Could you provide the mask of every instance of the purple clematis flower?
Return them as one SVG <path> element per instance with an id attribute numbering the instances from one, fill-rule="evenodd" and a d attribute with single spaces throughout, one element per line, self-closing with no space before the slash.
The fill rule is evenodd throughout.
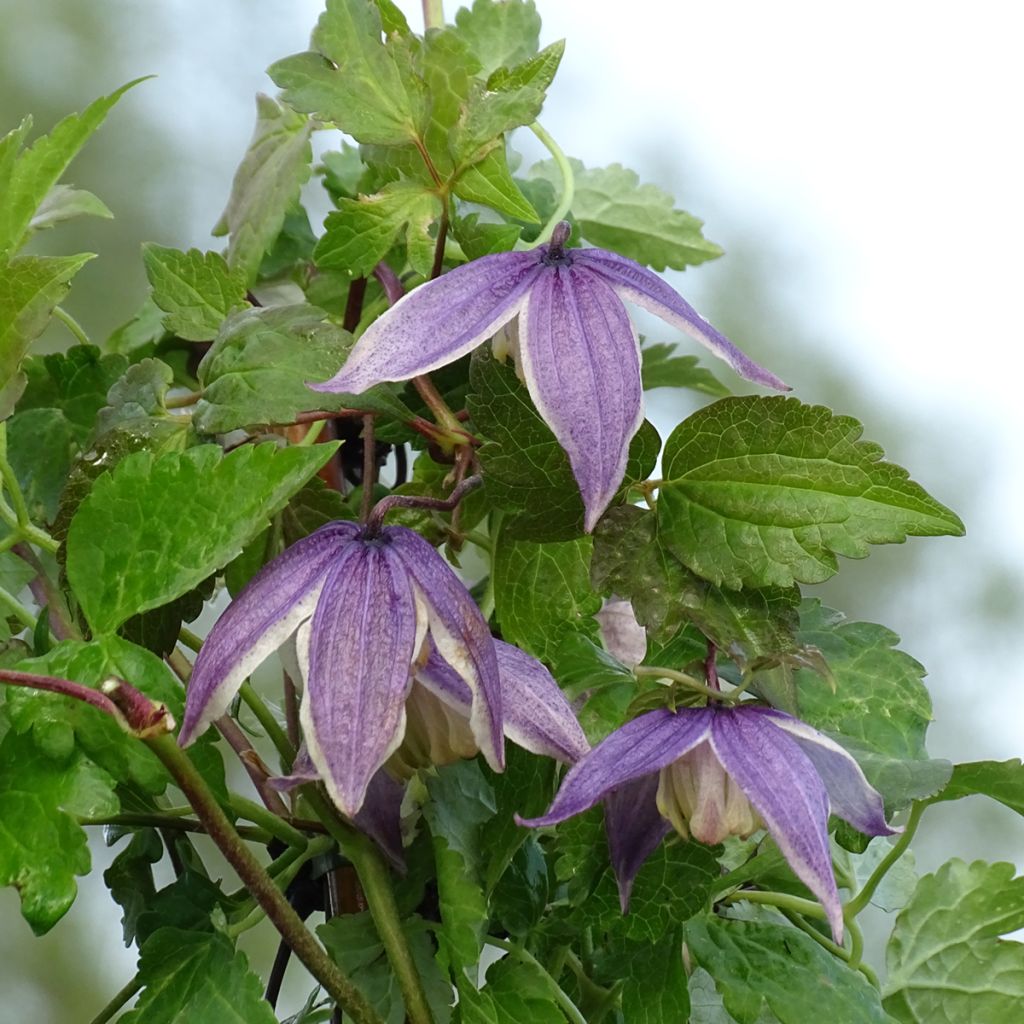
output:
<path id="1" fill-rule="evenodd" d="M 683 837 L 715 845 L 731 835 L 748 836 L 762 826 L 769 832 L 793 870 L 824 906 L 836 942 L 842 942 L 843 916 L 830 856 L 827 824 L 830 810 L 867 835 L 890 835 L 900 830 L 887 826 L 881 796 L 869 785 L 856 761 L 836 743 L 796 718 L 775 710 L 750 704 L 731 707 L 714 704 L 701 708 L 661 709 L 643 714 L 611 734 L 568 772 L 552 805 L 544 816 L 520 822 L 531 827 L 552 825 L 584 811 L 605 797 L 610 851 L 625 912 L 632 883 L 642 863 L 673 826 Z"/>
<path id="2" fill-rule="evenodd" d="M 396 525 L 370 531 L 350 522 L 334 522 L 303 538 L 262 569 L 236 598 L 210 632 L 197 659 L 190 682 L 179 743 L 186 747 L 223 713 L 246 677 L 270 654 L 295 634 L 296 654 L 306 684 L 299 716 L 308 753 L 335 804 L 350 818 L 361 809 L 372 777 L 400 746 L 406 734 L 413 674 L 429 635 L 436 664 L 443 667 L 448 690 L 458 684 L 462 710 L 477 748 L 496 771 L 503 770 L 503 713 L 498 652 L 485 620 L 458 577 L 429 543 L 413 531 Z M 419 675 L 427 689 L 429 676 Z"/>
<path id="3" fill-rule="evenodd" d="M 465 355 L 518 316 L 517 364 L 535 406 L 568 455 L 585 507 L 585 529 L 590 532 L 620 486 L 625 472 L 629 443 L 644 418 L 639 343 L 622 300 L 634 303 L 701 342 L 748 380 L 779 390 L 790 390 L 781 380 L 748 358 L 654 273 L 628 258 L 598 248 L 566 249 L 570 226 L 562 221 L 548 244 L 531 251 L 495 253 L 463 265 L 407 294 L 363 333 L 339 373 L 327 382 L 308 385 L 315 390 L 358 394 L 385 381 L 400 381 L 435 370 Z"/>

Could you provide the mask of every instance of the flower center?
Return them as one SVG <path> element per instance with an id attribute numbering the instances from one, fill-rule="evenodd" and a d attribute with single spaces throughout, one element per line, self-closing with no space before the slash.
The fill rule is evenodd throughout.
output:
<path id="1" fill-rule="evenodd" d="M 451 707 L 421 684 L 414 681 L 406 702 L 406 728 L 402 742 L 386 764 L 392 773 L 403 779 L 411 777 L 418 769 L 433 765 L 438 766 L 474 756 L 480 751 L 465 714 L 458 709 Z"/>
<path id="2" fill-rule="evenodd" d="M 543 254 L 541 258 L 542 264 L 549 267 L 571 266 L 573 262 L 573 257 L 571 253 L 566 251 L 565 246 L 571 233 L 571 227 L 567 221 L 561 221 L 553 230 L 549 244 L 542 249 Z"/>

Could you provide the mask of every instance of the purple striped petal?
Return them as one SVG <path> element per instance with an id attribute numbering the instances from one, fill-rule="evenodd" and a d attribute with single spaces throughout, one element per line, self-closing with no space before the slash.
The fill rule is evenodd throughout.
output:
<path id="1" fill-rule="evenodd" d="M 635 304 L 689 335 L 731 366 L 739 375 L 753 382 L 781 391 L 787 391 L 791 388 L 773 374 L 750 359 L 707 321 L 670 286 L 650 270 L 629 259 L 601 249 L 581 249 L 573 252 L 574 260 L 602 276 L 622 298 Z"/>
<path id="2" fill-rule="evenodd" d="M 329 569 L 359 530 L 354 523 L 338 522 L 328 524 L 292 546 L 262 569 L 237 596 L 209 633 L 197 658 L 188 688 L 183 724 L 178 741 L 181 746 L 188 746 L 216 719 L 223 715 L 242 683 L 266 657 L 281 646 L 302 622 L 313 614 L 322 582 Z"/>
<path id="3" fill-rule="evenodd" d="M 502 689 L 504 729 L 505 735 L 515 743 L 533 753 L 545 755 L 572 765 L 589 752 L 590 746 L 573 712 L 570 704 L 555 680 L 541 662 L 514 646 L 498 640 L 494 641 Z"/>
<path id="4" fill-rule="evenodd" d="M 621 301 L 601 276 L 578 264 L 551 267 L 535 281 L 527 297 L 519 324 L 520 364 L 527 387 L 539 413 L 567 453 L 584 502 L 586 531 L 591 531 L 623 480 L 630 441 L 644 419 L 638 338 Z"/>
<path id="5" fill-rule="evenodd" d="M 286 775 L 270 778 L 269 783 L 272 788 L 281 792 L 287 792 L 306 783 L 319 781 L 321 776 L 309 756 L 308 750 L 305 743 L 301 743 L 296 753 L 290 773 Z"/>
<path id="6" fill-rule="evenodd" d="M 904 830 L 890 827 L 886 821 L 882 797 L 868 782 L 856 760 L 837 743 L 805 723 L 787 714 L 769 708 L 751 708 L 751 712 L 758 713 L 791 736 L 812 762 L 827 791 L 832 812 L 866 835 L 894 835 Z"/>
<path id="7" fill-rule="evenodd" d="M 609 735 L 566 774 L 559 791 L 547 813 L 537 819 L 519 820 L 521 825 L 535 827 L 555 824 L 590 808 L 610 791 L 640 777 L 655 773 L 681 756 L 708 737 L 714 712 L 701 708 L 675 711 L 659 709 L 640 716 Z"/>
<path id="8" fill-rule="evenodd" d="M 374 841 L 397 871 L 404 875 L 406 871 L 401 831 L 401 806 L 404 794 L 404 786 L 381 769 L 370 780 L 363 805 L 352 819 L 354 825 Z"/>
<path id="9" fill-rule="evenodd" d="M 442 657 L 432 639 L 428 636 L 426 641 L 427 657 L 424 663 L 415 670 L 416 679 L 440 699 L 452 706 L 462 708 L 468 717 L 472 702 L 472 691 L 462 677 Z"/>
<path id="10" fill-rule="evenodd" d="M 405 728 L 405 700 L 411 685 L 413 660 L 423 640 L 426 624 L 425 610 L 419 604 L 403 564 L 385 543 L 360 541 L 349 546 L 324 583 L 310 629 L 308 677 L 300 711 L 300 720 L 309 752 L 334 803 L 350 818 L 361 809 L 371 778 L 400 744 Z"/>
<path id="11" fill-rule="evenodd" d="M 605 824 L 610 856 L 618 887 L 622 912 L 627 913 L 634 880 L 642 865 L 672 828 L 659 811 L 656 798 L 659 782 L 658 773 L 652 773 L 625 784 L 605 797 Z"/>
<path id="12" fill-rule="evenodd" d="M 407 527 L 384 527 L 382 536 L 389 548 L 402 563 L 428 612 L 430 635 L 441 657 L 467 684 L 471 693 L 470 727 L 487 762 L 496 772 L 504 769 L 502 699 L 501 684 L 493 639 L 484 617 L 461 581 L 433 547 L 422 537 Z"/>
<path id="13" fill-rule="evenodd" d="M 517 315 L 526 292 L 545 268 L 537 252 L 510 252 L 490 255 L 463 265 L 419 287 L 402 298 L 364 331 L 339 373 L 327 382 L 307 384 L 314 390 L 358 394 L 381 382 L 403 380 L 431 371 L 456 360 L 490 337 L 504 324 Z"/>
<path id="14" fill-rule="evenodd" d="M 724 769 L 741 787 L 794 872 L 823 904 L 836 942 L 842 943 L 843 918 L 830 855 L 827 826 L 829 807 L 827 793 L 813 764 L 794 739 L 747 708 L 716 710 L 711 731 L 711 743 Z"/>

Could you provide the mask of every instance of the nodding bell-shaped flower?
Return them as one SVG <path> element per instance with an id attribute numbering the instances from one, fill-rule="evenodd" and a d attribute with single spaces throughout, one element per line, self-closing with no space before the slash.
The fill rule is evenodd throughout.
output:
<path id="1" fill-rule="evenodd" d="M 867 835 L 891 835 L 880 795 L 870 786 L 856 762 L 842 747 L 798 719 L 770 708 L 746 704 L 731 707 L 715 703 L 702 708 L 659 709 L 642 715 L 609 735 L 568 772 L 547 814 L 521 823 L 530 826 L 552 825 L 587 810 L 604 797 L 609 847 L 625 912 L 634 878 L 645 859 L 673 827 L 684 837 L 715 845 L 730 835 L 747 836 L 764 826 L 797 876 L 823 904 L 836 942 L 842 942 L 842 912 L 829 849 L 827 824 L 830 811 Z"/>
<path id="2" fill-rule="evenodd" d="M 435 370 L 467 354 L 518 316 L 517 364 L 535 406 L 568 455 L 585 507 L 585 529 L 591 531 L 621 484 L 625 472 L 629 443 L 644 418 L 638 337 L 622 302 L 630 301 L 701 342 L 745 379 L 779 390 L 790 390 L 781 380 L 749 359 L 652 271 L 629 259 L 598 248 L 566 249 L 570 228 L 564 221 L 555 228 L 550 243 L 529 251 L 495 253 L 467 263 L 414 289 L 379 318 L 360 337 L 338 375 L 323 383 L 308 385 L 315 390 L 358 394 L 384 381 L 400 381 Z"/>
<path id="3" fill-rule="evenodd" d="M 334 522 L 303 538 L 262 569 L 235 599 L 210 632 L 194 665 L 179 743 L 186 747 L 223 713 L 247 676 L 271 653 L 295 635 L 295 653 L 304 682 L 300 719 L 308 756 L 336 805 L 351 819 L 361 810 L 371 779 L 403 744 L 411 717 L 431 747 L 431 716 L 461 717 L 474 744 L 495 771 L 503 770 L 503 706 L 498 652 L 486 622 L 461 581 L 434 548 L 414 531 L 397 525 L 369 530 L 351 522 Z M 429 704 L 432 696 L 445 706 L 423 715 L 420 705 Z M 438 666 L 434 673 L 420 671 L 421 658 Z M 417 685 L 427 692 L 413 695 L 413 712 L 406 707 Z M 444 682 L 434 685 L 431 680 L 440 675 Z"/>

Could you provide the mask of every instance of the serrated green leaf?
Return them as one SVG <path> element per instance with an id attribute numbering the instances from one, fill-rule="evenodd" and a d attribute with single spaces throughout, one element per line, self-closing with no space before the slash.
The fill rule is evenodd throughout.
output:
<path id="1" fill-rule="evenodd" d="M 282 105 L 272 98 L 259 94 L 257 98 L 257 122 L 248 149 L 234 177 L 228 204 L 213 234 L 229 234 L 227 262 L 232 271 L 236 271 L 246 286 L 254 282 L 262 260 L 278 236 L 287 212 L 297 200 L 302 186 L 311 174 L 311 152 L 310 137 L 313 127 L 309 119 Z"/>
<path id="2" fill-rule="evenodd" d="M 188 417 L 175 415 L 166 408 L 167 393 L 173 382 L 173 372 L 170 366 L 158 359 L 147 358 L 132 364 L 110 388 L 107 394 L 108 404 L 99 410 L 96 421 L 96 437 L 109 440 L 112 433 L 119 431 L 130 432 L 140 439 L 148 438 L 162 450 L 183 449 L 191 426 Z"/>
<path id="3" fill-rule="evenodd" d="M 169 781 L 158 759 L 142 744 L 126 734 L 110 716 L 81 701 L 36 689 L 20 688 L 8 694 L 8 715 L 15 732 L 30 734 L 35 745 L 48 756 L 60 759 L 69 757 L 76 746 L 110 776 L 122 784 L 131 784 L 148 793 L 161 794 Z M 17 670 L 68 679 L 97 690 L 112 675 L 126 680 L 150 698 L 166 704 L 176 719 L 181 717 L 182 691 L 158 656 L 119 637 L 106 637 L 88 642 L 69 640 L 59 643 L 44 656 L 19 662 Z"/>
<path id="4" fill-rule="evenodd" d="M 520 227 L 514 224 L 479 222 L 479 214 L 473 213 L 466 217 L 457 218 L 452 224 L 452 233 L 469 259 L 474 260 L 493 253 L 511 251 L 520 236 Z"/>
<path id="5" fill-rule="evenodd" d="M 407 1019 L 398 981 L 391 968 L 370 913 L 366 912 L 337 916 L 318 928 L 317 932 L 331 956 L 368 1000 L 386 1024 L 402 1024 Z M 451 1018 L 452 986 L 437 965 L 430 935 L 422 918 L 415 915 L 402 921 L 402 929 L 414 963 L 421 978 L 435 1024 L 446 1024 Z"/>
<path id="6" fill-rule="evenodd" d="M 617 976 L 625 978 L 622 994 L 622 1007 L 624 1019 L 632 1024 L 664 1024 L 689 1020 L 690 1003 L 686 972 L 683 965 L 681 929 L 675 928 L 654 944 L 631 944 L 614 950 Z"/>
<path id="7" fill-rule="evenodd" d="M 471 91 L 463 113 L 451 134 L 449 146 L 457 166 L 464 166 L 476 163 L 501 144 L 504 133 L 535 121 L 543 105 L 545 95 L 541 89 L 527 85 L 505 91 L 487 91 L 478 86 Z"/>
<path id="8" fill-rule="evenodd" d="M 534 56 L 538 50 L 541 19 L 532 0 L 474 0 L 472 8 L 461 8 L 455 15 L 456 30 L 478 60 L 487 75 L 502 67 L 511 68 Z"/>
<path id="9" fill-rule="evenodd" d="M 565 40 L 560 40 L 548 46 L 535 55 L 512 67 L 499 67 L 488 77 L 487 88 L 494 90 L 509 90 L 528 85 L 544 91 L 549 87 L 557 71 L 564 53 Z"/>
<path id="10" fill-rule="evenodd" d="M 368 276 L 376 265 L 393 249 L 402 235 L 406 241 L 410 266 L 425 277 L 431 271 L 435 242 L 428 230 L 442 215 L 442 202 L 435 193 L 415 184 L 398 183 L 387 187 L 376 195 L 338 201 L 338 210 L 328 215 L 325 224 L 325 233 L 314 250 L 314 259 L 320 267 L 343 270 L 351 277 Z"/>
<path id="11" fill-rule="evenodd" d="M 458 198 L 488 206 L 505 215 L 530 223 L 539 223 L 539 215 L 514 180 L 509 169 L 504 146 L 496 146 L 482 158 L 461 172 L 453 184 L 453 192 Z M 515 238 L 520 230 L 513 225 L 500 225 L 508 231 L 515 230 Z"/>
<path id="12" fill-rule="evenodd" d="M 956 858 L 920 880 L 909 905 L 899 914 L 887 951 L 888 980 L 884 989 L 886 1010 L 902 1024 L 972 1024 L 976 1022 L 1008 1022 L 1017 1018 L 1024 995 L 1024 945 L 1001 937 L 1024 926 L 1024 877 L 1014 877 L 1015 868 L 1007 863 L 964 862 Z"/>
<path id="13" fill-rule="evenodd" d="M 115 814 L 119 806 L 114 790 L 115 780 L 86 757 L 76 753 L 61 761 L 48 757 L 37 748 L 30 737 L 11 731 L 0 742 L 0 885 L 14 885 L 19 891 L 23 916 L 36 934 L 44 934 L 64 915 L 74 901 L 77 890 L 75 876 L 89 873 L 91 862 L 84 831 L 73 817 Z"/>
<path id="14" fill-rule="evenodd" d="M 73 517 L 66 542 L 68 579 L 95 633 L 112 632 L 130 616 L 164 604 L 184 594 L 230 561 L 332 454 L 336 444 L 280 449 L 272 444 L 242 447 L 224 457 L 219 446 L 202 446 L 154 458 L 148 451 L 130 455 L 119 463 L 112 473 L 99 478 Z M 120 524 L 117 532 L 108 529 L 111 522 Z"/>
<path id="15" fill-rule="evenodd" d="M 738 1024 L 755 1024 L 766 1005 L 782 1024 L 802 1024 L 815 1019 L 841 1021 L 845 1024 L 892 1024 L 881 1005 L 879 992 L 858 972 L 850 969 L 808 936 L 794 928 L 758 922 L 732 921 L 713 918 L 706 920 L 695 919 L 686 926 L 685 935 L 692 957 L 714 977 L 726 1008 Z"/>
<path id="16" fill-rule="evenodd" d="M 631 671 L 583 635 L 575 631 L 569 631 L 564 636 L 550 659 L 554 676 L 573 702 L 576 715 L 589 741 L 594 745 L 623 723 L 628 709 L 639 689 L 638 682 Z"/>
<path id="17" fill-rule="evenodd" d="M 145 985 L 135 1008 L 120 1018 L 121 1024 L 174 1024 L 186 1020 L 193 1024 L 277 1024 L 275 1014 L 262 996 L 262 981 L 250 970 L 246 956 L 235 950 L 225 936 L 212 932 L 195 932 L 167 927 L 154 932 L 143 944 L 140 954 L 138 979 Z"/>
<path id="18" fill-rule="evenodd" d="M 154 350 L 157 344 L 162 340 L 166 333 L 162 321 L 163 313 L 148 296 L 137 312 L 128 320 L 117 328 L 107 339 L 106 348 L 112 353 L 137 354 L 145 355 Z"/>
<path id="19" fill-rule="evenodd" d="M 112 219 L 114 215 L 100 199 L 89 191 L 59 184 L 52 187 L 38 207 L 28 226 L 29 234 L 52 227 L 61 222 L 81 216 L 94 216 L 106 219 Z"/>
<path id="20" fill-rule="evenodd" d="M 716 989 L 714 979 L 702 967 L 696 967 L 690 975 L 688 983 L 691 1012 L 688 1024 L 736 1024 L 735 1020 L 725 1009 L 721 996 Z M 754 1024 L 778 1024 L 778 1019 L 766 1006 Z"/>
<path id="21" fill-rule="evenodd" d="M 677 356 L 675 346 L 667 343 L 643 345 L 641 374 L 644 390 L 650 390 L 663 387 L 685 388 L 717 398 L 726 397 L 731 394 L 730 390 L 716 378 L 712 372 L 699 364 L 698 357 L 690 355 Z"/>
<path id="22" fill-rule="evenodd" d="M 328 379 L 342 366 L 354 341 L 351 334 L 327 320 L 325 311 L 305 304 L 244 310 L 229 317 L 199 367 L 199 378 L 204 388 L 203 397 L 196 405 L 192 420 L 196 429 L 211 434 L 260 423 L 290 423 L 304 410 L 357 408 L 401 419 L 412 418 L 412 413 L 395 397 L 393 385 L 380 385 L 358 396 L 312 392 L 306 382 Z"/>
<path id="23" fill-rule="evenodd" d="M 888 913 L 901 909 L 907 905 L 919 880 L 916 868 L 915 856 L 912 849 L 906 849 L 886 871 L 880 883 L 871 896 L 870 903 Z M 847 855 L 852 875 L 859 888 L 865 884 L 884 859 L 891 854 L 894 844 L 892 838 L 879 836 L 872 839 L 863 852 Z"/>
<path id="24" fill-rule="evenodd" d="M 470 389 L 465 400 L 477 433 L 487 442 L 479 450 L 488 500 L 505 513 L 504 528 L 509 538 L 536 541 L 565 541 L 582 535 L 584 514 L 582 500 L 566 454 L 534 408 L 524 385 L 519 381 L 512 366 L 500 363 L 486 346 L 475 350 L 470 365 Z M 625 481 L 645 480 L 654 467 L 661 444 L 656 431 L 645 421 L 631 443 Z"/>
<path id="25" fill-rule="evenodd" d="M 11 463 L 31 516 L 36 521 L 49 523 L 56 517 L 60 494 L 68 477 L 77 439 L 75 428 L 59 409 L 41 408 L 16 413 L 8 422 L 8 443 Z"/>
<path id="26" fill-rule="evenodd" d="M 885 627 L 871 623 L 851 622 L 812 598 L 803 602 L 798 640 L 820 649 L 831 672 L 835 691 L 820 676 L 803 670 L 797 673 L 799 716 L 817 728 L 839 735 L 844 744 L 855 741 L 851 749 L 892 809 L 904 802 L 897 792 L 888 792 L 886 787 L 896 781 L 902 789 L 900 762 L 921 762 L 928 765 L 925 738 L 932 710 L 930 697 L 922 681 L 926 669 L 913 658 L 896 647 L 900 638 Z M 914 787 L 914 796 L 923 797 L 931 794 Z M 863 754 L 876 754 L 882 760 L 874 763 Z M 939 786 L 946 780 L 939 771 L 937 778 Z"/>
<path id="27" fill-rule="evenodd" d="M 258 274 L 259 279 L 263 280 L 280 278 L 290 274 L 301 279 L 308 278 L 309 266 L 313 260 L 313 253 L 317 240 L 309 221 L 308 213 L 300 203 L 295 203 L 286 213 L 280 232 L 261 262 Z"/>
<path id="28" fill-rule="evenodd" d="M 838 571 L 837 556 L 866 557 L 870 544 L 902 542 L 909 536 L 961 535 L 964 527 L 956 515 L 927 494 L 901 467 L 881 461 L 882 448 L 860 439 L 862 427 L 854 418 L 837 416 L 822 406 L 807 406 L 789 397 L 726 398 L 701 410 L 679 425 L 666 442 L 658 510 L 662 537 L 676 556 L 695 572 L 720 586 L 790 586 L 795 582 L 821 582 Z"/>
<path id="29" fill-rule="evenodd" d="M 88 253 L 65 257 L 22 256 L 10 260 L 0 253 L 0 420 L 9 415 L 25 387 L 26 378 L 20 371 L 20 365 L 31 344 L 47 326 L 53 310 L 67 292 L 71 279 L 93 255 Z"/>
<path id="30" fill-rule="evenodd" d="M 942 802 L 960 799 L 972 795 L 984 795 L 1003 804 L 1019 814 L 1024 815 L 1024 766 L 1019 758 L 1001 762 L 983 761 L 959 764 L 954 767 L 952 777 L 942 791 L 933 798 L 934 802 Z"/>
<path id="31" fill-rule="evenodd" d="M 496 613 L 504 639 L 549 662 L 566 633 L 578 632 L 597 637 L 597 623 L 592 617 L 601 608 L 601 599 L 590 588 L 590 561 L 593 545 L 590 536 L 570 541 L 541 544 L 510 539 L 502 529 L 495 541 L 492 571 Z"/>
<path id="32" fill-rule="evenodd" d="M 220 254 L 192 249 L 186 252 L 146 242 L 143 246 L 143 260 L 152 291 L 153 300 L 166 313 L 164 324 L 167 329 L 182 338 L 192 341 L 208 341 L 216 336 L 221 324 L 228 314 L 246 305 L 247 275 L 244 267 L 236 265 L 231 269 Z"/>
<path id="33" fill-rule="evenodd" d="M 575 189 L 572 213 L 582 235 L 596 246 L 613 251 L 660 271 L 667 268 L 680 269 L 699 264 L 722 255 L 721 247 L 703 238 L 701 221 L 676 207 L 672 197 L 653 184 L 641 184 L 636 173 L 616 163 L 604 168 L 589 169 L 573 158 L 570 162 L 574 175 Z M 561 173 L 553 159 L 533 165 L 529 172 L 531 177 L 546 179 L 560 189 Z"/>
<path id="34" fill-rule="evenodd" d="M 566 1018 L 556 1002 L 549 982 L 535 965 L 509 957 L 505 957 L 488 967 L 484 986 L 479 992 L 460 985 L 460 1007 L 466 1006 L 459 1019 L 462 1024 L 565 1024 Z"/>
<path id="35" fill-rule="evenodd" d="M 4 139 L 6 145 L 0 155 L 0 253 L 17 251 L 27 236 L 31 220 L 69 164 L 85 142 L 102 123 L 110 110 L 124 93 L 145 79 L 141 78 L 128 83 L 108 96 L 97 99 L 80 114 L 70 115 L 57 124 L 49 134 L 36 140 L 31 147 L 19 154 L 18 149 L 31 122 L 24 123 Z"/>
<path id="36" fill-rule="evenodd" d="M 460 761 L 440 769 L 437 775 L 426 779 L 430 800 L 424 805 L 423 813 L 429 827 L 434 849 L 441 916 L 443 925 L 438 938 L 450 963 L 465 967 L 477 964 L 488 917 L 487 902 L 483 888 L 482 826 L 493 818 L 496 809 L 493 792 L 475 761 Z"/>
<path id="37" fill-rule="evenodd" d="M 134 833 L 126 847 L 120 851 L 103 874 L 104 882 L 110 891 L 112 898 L 123 908 L 122 928 L 125 945 L 131 946 L 137 937 L 136 927 L 138 920 L 156 894 L 152 867 L 163 858 L 164 848 L 159 834 L 155 829 L 145 828 Z"/>
<path id="38" fill-rule="evenodd" d="M 319 52 L 293 55 L 272 65 L 267 71 L 276 84 L 284 90 L 284 100 L 297 110 L 315 114 L 365 144 L 400 145 L 415 138 L 424 119 L 425 93 L 423 84 L 413 70 L 411 53 L 403 36 L 392 36 L 385 45 L 381 38 L 381 13 L 372 0 L 328 0 L 326 10 L 320 17 L 312 42 Z"/>

